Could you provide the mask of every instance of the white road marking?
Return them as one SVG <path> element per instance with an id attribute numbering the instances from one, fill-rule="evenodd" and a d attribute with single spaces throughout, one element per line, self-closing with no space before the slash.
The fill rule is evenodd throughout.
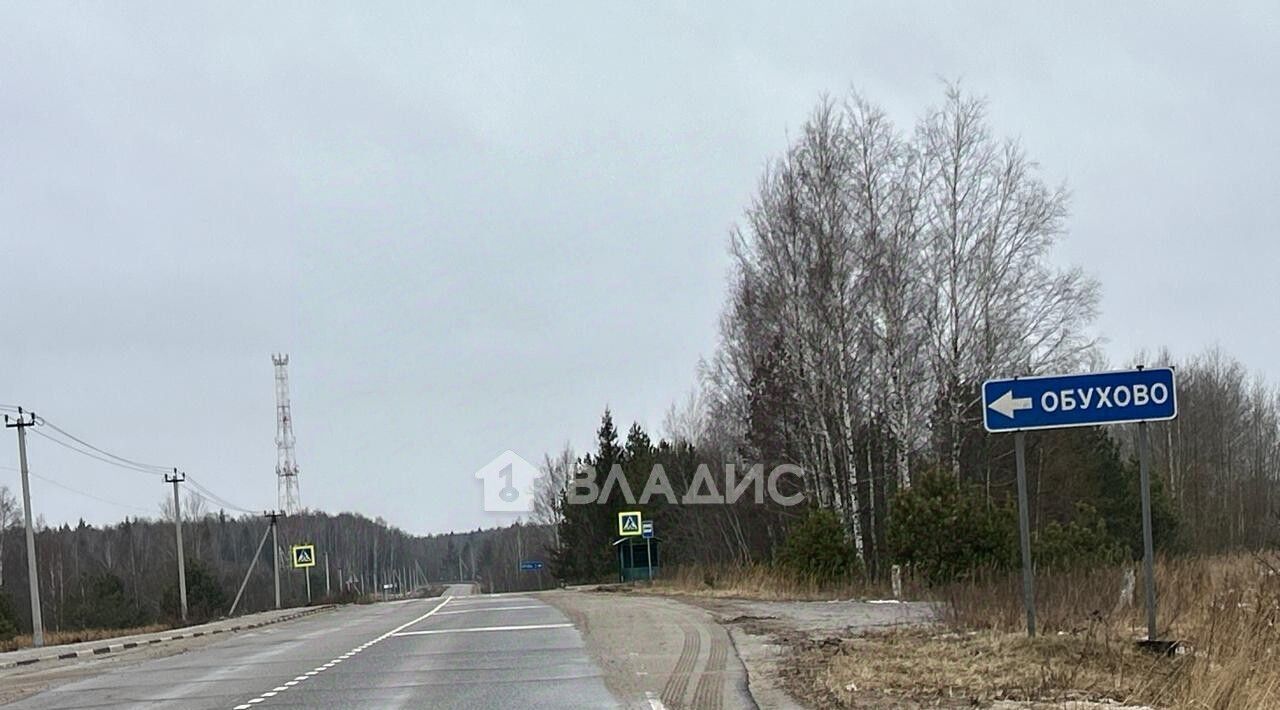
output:
<path id="1" fill-rule="evenodd" d="M 346 654 L 297 677 L 272 691 L 268 691 L 257 697 L 247 701 L 247 703 L 235 706 L 233 710 L 247 710 L 253 706 L 275 696 L 284 690 L 295 686 L 299 683 L 317 675 L 325 670 L 331 668 L 342 660 L 379 642 L 400 633 L 405 629 L 434 615 L 454 598 L 446 596 L 440 603 L 424 614 L 381 635 L 353 649 Z"/>
<path id="2" fill-rule="evenodd" d="M 482 632 L 491 632 L 565 628 L 572 627 L 572 623 L 558 623 L 554 624 L 544 624 L 464 628 L 450 629 L 437 629 L 401 632 L 393 635 L 400 637 L 424 635 L 431 635 L 453 633 Z"/>
<path id="3" fill-rule="evenodd" d="M 650 691 L 645 691 L 646 698 L 650 706 L 650 710 L 666 710 L 666 706 L 662 702 L 656 694 Z"/>
<path id="4" fill-rule="evenodd" d="M 499 611 L 522 610 L 545 608 L 541 605 L 520 605 L 518 606 L 487 607 L 460 609 L 460 610 L 441 612 L 440 615 L 445 615 L 460 614 L 482 612 Z"/>

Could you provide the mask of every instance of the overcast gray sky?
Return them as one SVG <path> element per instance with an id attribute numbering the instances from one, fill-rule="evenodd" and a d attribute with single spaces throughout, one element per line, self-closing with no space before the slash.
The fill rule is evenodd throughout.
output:
<path id="1" fill-rule="evenodd" d="M 507 448 L 533 459 L 567 441 L 586 445 L 607 403 L 624 426 L 635 419 L 657 430 L 666 407 L 692 387 L 698 356 L 711 354 L 725 286 L 727 233 L 746 207 L 766 160 L 782 151 L 820 97 L 856 87 L 906 126 L 941 97 L 940 76 L 988 96 L 998 131 L 1020 138 L 1052 184 L 1065 180 L 1073 194 L 1070 234 L 1056 258 L 1085 267 L 1104 284 L 1101 331 L 1113 362 L 1124 364 L 1138 348 L 1169 344 L 1181 356 L 1214 344 L 1280 380 L 1279 220 L 1280 4 L 1207 4 L 1174 12 L 1167 3 L 909 3 L 811 5 L 607 2 L 498 6 L 467 3 L 239 5 L 137 2 L 62 4 L 0 0 L 0 283 L 4 292 L 0 403 L 26 405 L 91 443 L 132 458 L 185 468 L 227 499 L 251 509 L 275 507 L 272 351 L 289 351 L 303 503 L 329 511 L 356 510 L 418 533 L 489 525 L 472 472 Z M 36 436 L 29 447 L 33 472 L 104 500 L 154 510 L 167 489 L 159 481 L 65 453 Z M 35 480 L 35 508 L 49 520 L 111 521 L 137 512 Z M 12 432 L 0 441 L 0 483 L 18 489 Z"/>

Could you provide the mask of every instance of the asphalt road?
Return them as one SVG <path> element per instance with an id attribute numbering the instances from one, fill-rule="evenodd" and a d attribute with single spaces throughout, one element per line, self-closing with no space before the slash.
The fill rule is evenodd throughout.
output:
<path id="1" fill-rule="evenodd" d="M 498 708 L 611 708 L 620 706 L 604 686 L 600 671 L 589 658 L 580 634 L 560 611 L 530 596 L 507 595 L 470 596 L 466 587 L 455 587 L 440 598 L 355 606 L 245 633 L 179 655 L 111 668 L 111 672 L 60 685 L 6 707 L 18 708 L 222 708 L 228 710 L 289 707 L 302 708 L 395 708 L 399 707 Z"/>

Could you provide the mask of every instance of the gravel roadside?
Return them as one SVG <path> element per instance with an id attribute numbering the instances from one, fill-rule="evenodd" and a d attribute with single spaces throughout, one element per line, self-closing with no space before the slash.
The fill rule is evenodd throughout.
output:
<path id="1" fill-rule="evenodd" d="M 747 688 L 747 672 L 728 633 L 707 610 L 677 600 L 622 591 L 608 592 L 561 590 L 538 594 L 540 598 L 562 610 L 579 629 L 611 692 L 628 708 L 651 710 L 659 708 L 709 710 L 758 707 Z"/>
<path id="2" fill-rule="evenodd" d="M 936 617 L 933 604 L 913 602 L 839 600 L 825 601 L 764 601 L 687 596 L 680 598 L 711 613 L 716 620 L 727 629 L 748 672 L 750 690 L 760 707 L 785 708 L 822 707 L 824 700 L 808 673 L 812 671 L 797 664 L 797 650 L 821 639 L 865 633 L 872 630 L 931 623 Z"/>
<path id="3" fill-rule="evenodd" d="M 646 593 L 640 589 L 613 586 L 548 592 L 541 596 L 572 619 L 604 672 L 611 691 L 632 708 L 795 708 L 820 706 L 822 699 L 808 692 L 803 671 L 790 662 L 796 649 L 815 640 L 898 626 L 925 624 L 936 618 L 932 604 L 852 601 L 760 601 Z"/>

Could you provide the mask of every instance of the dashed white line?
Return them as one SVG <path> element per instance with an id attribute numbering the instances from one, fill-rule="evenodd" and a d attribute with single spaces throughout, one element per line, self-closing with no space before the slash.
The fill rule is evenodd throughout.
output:
<path id="1" fill-rule="evenodd" d="M 398 634 L 405 629 L 434 615 L 454 598 L 450 596 L 446 598 L 429 611 L 407 623 L 401 625 L 361 645 L 344 655 L 286 682 L 280 687 L 249 700 L 243 704 L 234 706 L 233 710 L 247 710 L 253 706 L 290 688 L 305 680 L 331 668 L 342 660 L 381 641 Z"/>

